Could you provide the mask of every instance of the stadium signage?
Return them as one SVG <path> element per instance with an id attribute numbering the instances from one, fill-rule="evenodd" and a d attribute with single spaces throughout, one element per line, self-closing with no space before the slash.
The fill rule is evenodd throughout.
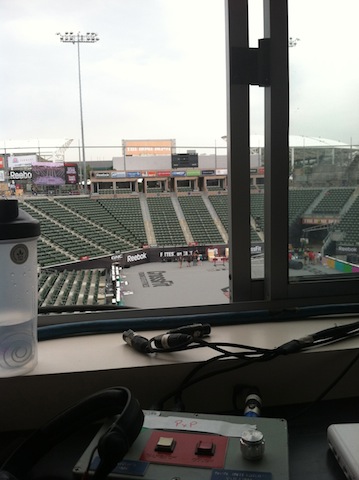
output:
<path id="1" fill-rule="evenodd" d="M 127 263 L 132 263 L 141 261 L 148 260 L 147 253 L 145 252 L 140 252 L 142 253 L 132 254 L 134 255 L 129 254 L 126 259 Z"/>
<path id="2" fill-rule="evenodd" d="M 65 172 L 65 183 L 68 184 L 77 184 L 78 182 L 78 169 L 77 165 L 73 164 L 64 164 Z"/>
<path id="3" fill-rule="evenodd" d="M 111 260 L 113 261 L 117 261 L 122 259 L 123 258 L 123 254 L 115 254 L 111 256 Z"/>
<path id="4" fill-rule="evenodd" d="M 122 144 L 125 156 L 147 156 L 170 155 L 172 151 L 175 146 L 175 140 L 171 139 L 161 139 L 149 140 L 143 139 L 145 140 L 123 140 Z"/>
<path id="5" fill-rule="evenodd" d="M 117 171 L 119 172 L 112 172 L 111 174 L 111 178 L 125 178 L 126 176 L 126 172 L 122 171 Z"/>
<path id="6" fill-rule="evenodd" d="M 99 173 L 95 173 L 95 177 L 98 178 L 108 178 L 110 177 L 110 173 L 108 172 L 97 172 Z"/>
<path id="7" fill-rule="evenodd" d="M 160 251 L 159 253 L 159 257 L 162 258 L 166 258 L 185 257 L 189 255 L 193 255 L 193 250 L 189 250 L 183 249 L 184 250 L 179 249 L 181 250 L 176 250 Z"/>
<path id="8" fill-rule="evenodd" d="M 332 217 L 330 218 L 328 217 L 324 218 L 320 218 L 312 217 L 310 218 L 302 218 L 302 223 L 305 224 L 312 224 L 316 225 L 323 224 L 325 225 L 338 223 L 340 219 Z"/>
<path id="9" fill-rule="evenodd" d="M 338 254 L 348 254 L 358 253 L 358 247 L 356 246 L 351 246 L 339 245 L 338 247 L 337 245 L 336 252 Z"/>
<path id="10" fill-rule="evenodd" d="M 8 167 L 11 168 L 30 166 L 35 163 L 36 163 L 37 159 L 37 156 L 33 154 L 34 155 L 23 155 L 16 157 L 18 156 L 9 156 L 7 157 L 8 163 Z"/>
<path id="11" fill-rule="evenodd" d="M 127 172 L 127 177 L 131 178 L 135 178 L 136 176 L 136 178 L 141 177 L 141 172 L 137 171 L 138 172 L 133 171 L 135 172 Z"/>
<path id="12" fill-rule="evenodd" d="M 9 176 L 10 179 L 13 180 L 23 180 L 32 179 L 32 172 L 23 170 L 25 171 L 10 171 Z"/>
<path id="13" fill-rule="evenodd" d="M 188 177 L 192 176 L 190 177 L 195 176 L 200 176 L 201 172 L 200 170 L 187 170 L 187 175 Z"/>
<path id="14" fill-rule="evenodd" d="M 171 174 L 173 177 L 178 176 L 186 176 L 186 172 L 184 171 L 172 171 L 172 174 Z"/>
<path id="15" fill-rule="evenodd" d="M 252 245 L 251 248 L 251 254 L 261 254 L 263 250 L 262 249 L 262 245 Z"/>
<path id="16" fill-rule="evenodd" d="M 215 174 L 215 170 L 202 170 L 202 175 L 213 175 Z"/>

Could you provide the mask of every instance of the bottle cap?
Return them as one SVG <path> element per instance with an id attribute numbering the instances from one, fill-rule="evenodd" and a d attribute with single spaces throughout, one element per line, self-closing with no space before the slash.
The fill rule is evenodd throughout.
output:
<path id="1" fill-rule="evenodd" d="M 21 209 L 19 209 L 18 200 L 10 200 L 0 199 L 0 240 L 6 240 L 37 237 L 40 235 L 40 223 L 34 219 L 27 213 Z"/>

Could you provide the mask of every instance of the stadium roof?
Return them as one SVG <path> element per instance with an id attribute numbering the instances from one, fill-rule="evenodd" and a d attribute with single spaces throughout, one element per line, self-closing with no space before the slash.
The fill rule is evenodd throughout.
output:
<path id="1" fill-rule="evenodd" d="M 322 147 L 333 148 L 347 148 L 351 147 L 349 144 L 334 140 L 320 137 L 311 137 L 300 135 L 289 135 L 289 146 L 294 148 L 313 147 L 318 148 Z M 253 148 L 264 148 L 264 135 L 252 134 L 250 137 L 250 146 Z M 224 144 L 226 144 L 226 136 L 220 138 L 224 140 Z M 221 146 L 219 141 L 216 146 Z"/>
<path id="2" fill-rule="evenodd" d="M 330 139 L 319 137 L 312 137 L 297 135 L 289 135 L 289 146 L 292 147 L 302 148 L 305 147 L 314 147 L 318 148 L 320 147 L 343 148 L 347 148 L 351 145 L 342 142 Z M 251 148 L 260 147 L 264 147 L 264 135 L 251 135 Z"/>

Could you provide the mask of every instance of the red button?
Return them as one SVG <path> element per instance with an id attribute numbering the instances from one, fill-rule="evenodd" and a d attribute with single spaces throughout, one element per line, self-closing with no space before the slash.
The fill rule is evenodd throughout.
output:
<path id="1" fill-rule="evenodd" d="M 212 443 L 214 442 L 205 441 L 201 441 L 197 443 L 195 452 L 198 456 L 199 455 L 213 456 L 215 451 L 215 444 Z"/>

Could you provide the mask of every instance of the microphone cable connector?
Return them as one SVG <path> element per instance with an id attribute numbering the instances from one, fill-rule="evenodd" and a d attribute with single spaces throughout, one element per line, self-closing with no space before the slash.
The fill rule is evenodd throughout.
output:
<path id="1" fill-rule="evenodd" d="M 156 348 L 162 351 L 172 351 L 176 349 L 180 349 L 184 348 L 193 342 L 193 336 L 188 334 L 180 333 L 167 333 L 156 336 L 152 340 Z"/>
<path id="2" fill-rule="evenodd" d="M 179 333 L 191 335 L 194 339 L 197 338 L 201 338 L 207 336 L 209 336 L 211 332 L 211 327 L 209 324 L 195 323 L 196 324 L 187 325 L 172 329 L 167 332 L 167 334 L 172 334 Z"/>
<path id="3" fill-rule="evenodd" d="M 136 334 L 133 330 L 130 329 L 123 332 L 123 339 L 129 346 L 133 348 L 137 351 L 141 353 L 151 353 L 152 351 L 151 344 L 150 346 L 150 341 L 146 338 L 140 335 Z"/>
<path id="4" fill-rule="evenodd" d="M 244 414 L 244 416 L 251 417 L 258 417 L 261 415 L 262 401 L 257 388 L 253 387 L 249 389 L 245 399 Z"/>

